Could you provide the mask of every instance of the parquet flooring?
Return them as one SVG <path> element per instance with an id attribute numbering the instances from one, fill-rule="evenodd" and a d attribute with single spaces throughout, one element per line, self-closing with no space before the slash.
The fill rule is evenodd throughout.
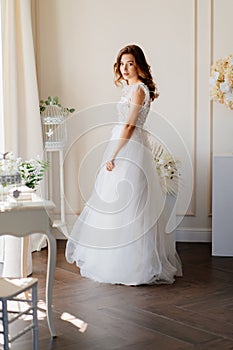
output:
<path id="1" fill-rule="evenodd" d="M 51 341 L 47 325 L 46 319 L 39 319 L 39 349 L 44 350 L 109 350 L 113 349 L 132 350 L 190 350 L 194 349 L 203 350 L 233 350 L 233 258 L 211 257 L 211 245 L 204 243 L 178 243 L 177 247 L 183 263 L 184 276 L 177 279 L 173 285 L 126 287 L 128 286 L 100 284 L 81 277 L 76 266 L 67 264 L 64 257 L 65 241 L 60 240 L 58 244 L 57 263 L 53 296 L 55 325 L 58 337 Z M 44 300 L 46 261 L 47 257 L 47 250 L 45 249 L 40 252 L 33 253 L 33 276 L 39 278 L 39 300 Z M 82 333 L 79 328 L 66 321 L 62 320 L 61 316 L 65 311 L 88 324 L 86 331 Z M 23 350 L 32 350 L 31 333 L 13 344 L 12 349 Z"/>

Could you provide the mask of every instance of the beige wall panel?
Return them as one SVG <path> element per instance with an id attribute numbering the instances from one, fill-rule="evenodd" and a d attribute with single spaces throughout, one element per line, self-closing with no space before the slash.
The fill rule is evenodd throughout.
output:
<path id="1" fill-rule="evenodd" d="M 118 49 L 129 43 L 136 43 L 144 49 L 161 94 L 159 100 L 152 105 L 153 112 L 157 112 L 173 125 L 183 140 L 190 154 L 194 170 L 195 178 L 193 198 L 189 210 L 189 215 L 185 217 L 178 230 L 178 237 L 193 241 L 210 239 L 211 225 L 211 164 L 212 152 L 228 152 L 233 150 L 231 130 L 233 130 L 233 114 L 223 106 L 214 104 L 212 110 L 209 98 L 209 72 L 211 62 L 232 52 L 230 35 L 231 31 L 231 15 L 233 11 L 233 0 L 150 0 L 140 1 L 130 0 L 126 1 L 102 0 L 37 0 L 37 51 L 38 73 L 41 97 L 58 95 L 65 106 L 74 106 L 78 112 L 73 118 L 71 125 L 72 141 L 65 160 L 65 170 L 67 205 L 68 212 L 79 212 L 83 206 L 83 201 L 79 192 L 77 175 L 83 158 L 89 150 L 108 138 L 110 133 L 110 127 L 89 129 L 87 114 L 95 121 L 101 116 L 109 115 L 109 122 L 114 121 L 115 113 L 111 104 L 118 100 L 120 92 L 113 84 L 113 65 Z M 93 161 L 93 174 L 88 172 L 84 192 L 90 193 L 101 156 L 99 152 Z M 170 138 L 174 137 L 172 132 Z"/>

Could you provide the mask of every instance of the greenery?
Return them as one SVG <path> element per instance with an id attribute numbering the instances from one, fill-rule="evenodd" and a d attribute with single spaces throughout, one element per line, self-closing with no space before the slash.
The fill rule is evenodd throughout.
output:
<path id="1" fill-rule="evenodd" d="M 64 107 L 60 104 L 59 99 L 56 95 L 56 97 L 47 96 L 49 97 L 45 100 L 40 100 L 40 106 L 39 104 L 40 109 L 40 113 L 44 112 L 48 106 L 55 106 L 59 107 L 64 114 L 67 115 L 74 112 L 75 110 L 74 108 L 70 108 Z"/>
<path id="2" fill-rule="evenodd" d="M 43 179 L 44 174 L 47 170 L 49 166 L 49 162 L 47 161 L 32 159 L 33 160 L 29 160 L 21 161 L 18 167 L 18 170 L 25 185 L 26 186 L 32 189 L 35 189 L 36 185 Z"/>

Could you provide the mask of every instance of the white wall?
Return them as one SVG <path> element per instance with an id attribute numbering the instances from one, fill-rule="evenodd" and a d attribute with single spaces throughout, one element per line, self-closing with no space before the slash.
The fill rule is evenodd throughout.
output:
<path id="1" fill-rule="evenodd" d="M 178 239 L 204 241 L 210 239 L 211 225 L 211 180 L 212 152 L 232 151 L 233 147 L 230 135 L 233 124 L 232 112 L 220 105 L 212 107 L 209 98 L 209 68 L 214 60 L 230 53 L 231 48 L 230 31 L 233 2 L 229 0 L 151 0 L 138 1 L 132 0 L 51 0 L 37 0 L 37 57 L 40 97 L 59 96 L 65 106 L 74 106 L 79 113 L 72 119 L 72 138 L 76 141 L 66 156 L 65 167 L 67 213 L 80 212 L 83 204 L 79 191 L 77 175 L 82 159 L 91 148 L 109 136 L 110 127 L 96 128 L 83 135 L 84 131 L 89 129 L 89 125 L 101 116 L 103 120 L 109 116 L 109 121 L 114 120 L 115 112 L 111 103 L 117 101 L 120 91 L 114 87 L 112 67 L 119 49 L 129 43 L 136 43 L 143 48 L 151 65 L 153 74 L 158 84 L 161 95 L 157 103 L 151 108 L 163 115 L 174 127 L 181 136 L 190 154 L 194 171 L 194 188 L 192 200 L 187 214 L 177 231 Z M 101 158 L 98 152 L 93 162 L 93 169 L 88 169 L 84 190 L 86 194 L 90 193 L 94 180 L 94 176 Z"/>

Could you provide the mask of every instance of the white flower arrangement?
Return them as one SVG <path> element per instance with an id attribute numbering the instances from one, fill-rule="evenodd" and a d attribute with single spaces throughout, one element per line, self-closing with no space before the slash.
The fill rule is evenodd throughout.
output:
<path id="1" fill-rule="evenodd" d="M 18 168 L 21 161 L 21 158 L 16 158 L 12 152 L 7 152 L 3 154 L 0 154 L 0 175 L 5 175 L 5 174 L 9 175 L 13 175 L 17 173 L 18 172 Z"/>
<path id="2" fill-rule="evenodd" d="M 1 182 L 3 186 L 7 186 L 13 184 L 22 182 L 26 186 L 32 189 L 34 189 L 43 178 L 44 174 L 49 166 L 48 162 L 42 160 L 38 157 L 37 159 L 25 160 L 24 161 L 19 157 L 15 157 L 12 152 L 8 152 L 0 155 L 0 175 L 4 180 Z"/>
<path id="3" fill-rule="evenodd" d="M 210 81 L 209 79 L 210 85 L 210 95 L 212 100 L 216 102 L 224 104 L 229 109 L 233 110 L 233 55 L 228 55 L 227 57 L 217 60 L 216 63 L 211 66 Z"/>
<path id="4" fill-rule="evenodd" d="M 177 196 L 178 192 L 180 173 L 179 168 L 179 164 L 178 160 L 175 160 L 174 158 L 163 146 L 159 145 L 153 145 L 152 143 L 152 152 L 154 159 L 160 182 L 162 188 L 165 193 L 172 194 L 173 196 Z"/>

